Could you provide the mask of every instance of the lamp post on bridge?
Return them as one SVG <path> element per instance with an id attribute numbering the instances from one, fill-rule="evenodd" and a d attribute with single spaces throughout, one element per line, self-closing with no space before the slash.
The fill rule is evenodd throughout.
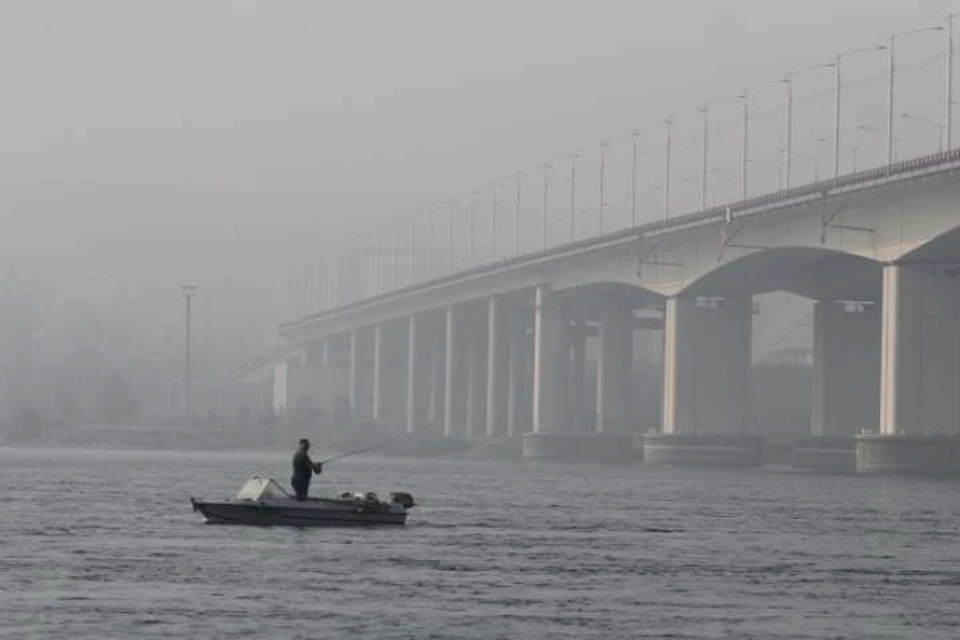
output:
<path id="1" fill-rule="evenodd" d="M 748 158 L 747 161 L 749 164 L 753 164 L 771 169 L 778 173 L 779 187 L 778 187 L 781 191 L 784 187 L 784 174 L 783 167 L 772 163 L 753 158 Z"/>
<path id="2" fill-rule="evenodd" d="M 455 268 L 454 242 L 455 238 L 455 209 L 453 204 L 446 206 L 448 222 L 448 241 L 447 245 L 448 255 L 447 264 L 448 272 L 452 273 Z"/>
<path id="3" fill-rule="evenodd" d="M 570 158 L 570 217 L 569 240 L 574 241 L 576 237 L 576 180 L 577 176 L 576 165 L 577 159 L 581 156 L 580 152 L 574 152 Z"/>
<path id="4" fill-rule="evenodd" d="M 815 155 L 793 150 L 792 155 L 798 158 L 808 160 L 813 164 L 814 182 L 819 181 L 819 165 L 820 159 Z"/>
<path id="5" fill-rule="evenodd" d="M 799 73 L 808 71 L 835 68 L 835 62 L 815 65 L 788 72 L 781 81 L 786 87 L 785 117 L 784 128 L 784 143 L 782 148 L 783 156 L 783 178 L 781 182 L 781 189 L 789 189 L 791 185 L 791 159 L 794 154 L 793 147 L 793 114 L 794 98 L 793 91 L 794 77 Z"/>
<path id="6" fill-rule="evenodd" d="M 942 153 L 944 150 L 944 143 L 945 139 L 944 132 L 944 125 L 935 121 L 929 119 L 922 116 L 912 114 L 905 112 L 900 112 L 899 116 L 904 119 L 920 122 L 936 128 L 938 132 L 938 137 L 939 145 L 938 150 Z"/>
<path id="7" fill-rule="evenodd" d="M 669 221 L 670 215 L 670 183 L 671 171 L 672 131 L 673 119 L 668 117 L 665 121 L 665 147 L 664 166 L 663 189 L 663 206 L 665 219 Z"/>
<path id="8" fill-rule="evenodd" d="M 879 128 L 868 125 L 859 125 L 857 128 L 862 131 L 881 136 L 887 136 L 887 132 Z M 893 134 L 892 139 L 892 153 L 890 162 L 896 162 L 898 157 L 898 148 L 900 140 L 899 136 Z"/>
<path id="9" fill-rule="evenodd" d="M 543 167 L 543 199 L 542 222 L 542 249 L 546 251 L 548 244 L 548 209 L 549 187 L 549 173 L 552 167 L 551 162 L 544 162 Z"/>
<path id="10" fill-rule="evenodd" d="M 638 185 L 638 138 L 640 133 L 638 129 L 634 128 L 631 132 L 632 143 L 631 156 L 632 163 L 631 168 L 631 227 L 637 227 L 637 207 Z"/>
<path id="11" fill-rule="evenodd" d="M 521 253 L 521 202 L 522 180 L 526 177 L 524 173 L 518 172 L 515 176 L 515 193 L 514 240 L 514 255 L 518 257 Z"/>
<path id="12" fill-rule="evenodd" d="M 940 25 L 924 27 L 890 35 L 886 46 L 888 54 L 888 92 L 886 133 L 887 143 L 887 164 L 891 166 L 896 160 L 897 138 L 895 134 L 895 46 L 897 38 L 905 36 L 933 31 L 947 31 L 949 49 L 946 56 L 947 67 L 952 67 L 952 18 L 948 20 L 948 26 Z M 952 92 L 952 79 L 948 79 L 947 95 Z"/>
<path id="13" fill-rule="evenodd" d="M 834 140 L 822 137 L 818 137 L 816 141 L 823 144 L 832 144 L 835 153 L 837 147 L 850 150 L 852 155 L 852 172 L 856 174 L 857 168 L 857 154 L 860 150 L 859 147 L 847 144 L 836 145 Z M 834 155 L 834 178 L 838 177 L 839 173 L 839 156 Z"/>
<path id="14" fill-rule="evenodd" d="M 705 103 L 700 110 L 702 117 L 702 148 L 700 186 L 700 206 L 701 210 L 706 210 L 707 206 L 708 180 L 709 168 L 709 150 L 708 146 L 709 140 L 709 108 Z"/>
<path id="15" fill-rule="evenodd" d="M 834 105 L 833 158 L 833 177 L 838 178 L 840 169 L 840 148 L 843 146 L 841 142 L 841 130 L 842 114 L 841 107 L 842 85 L 842 63 L 844 59 L 857 54 L 871 52 L 888 50 L 886 45 L 871 46 L 844 52 L 836 55 L 832 64 L 835 72 L 834 91 Z"/>
<path id="16" fill-rule="evenodd" d="M 742 107 L 742 124 L 741 155 L 740 178 L 740 200 L 745 201 L 747 197 L 747 173 L 749 153 L 749 88 L 746 88 L 740 96 Z"/>
<path id="17" fill-rule="evenodd" d="M 952 121 L 953 99 L 953 65 L 954 61 L 953 42 L 953 26 L 955 14 L 951 13 L 947 16 L 945 29 L 946 35 L 945 82 L 945 86 L 944 95 L 945 99 L 944 110 L 944 125 L 941 134 L 941 151 L 950 150 L 952 145 Z"/>
<path id="18" fill-rule="evenodd" d="M 476 217 L 478 205 L 477 204 L 477 199 L 475 195 L 471 195 L 469 207 L 469 245 L 470 263 L 471 267 L 475 266 L 476 256 Z"/>
<path id="19" fill-rule="evenodd" d="M 494 262 L 497 258 L 497 239 L 498 197 L 498 193 L 499 183 L 494 181 L 491 185 L 491 258 Z"/>
<path id="20" fill-rule="evenodd" d="M 606 157 L 606 153 L 609 146 L 608 142 L 601 142 L 599 146 L 599 197 L 598 224 L 599 234 L 602 235 L 605 231 L 605 210 L 606 206 L 605 197 Z"/>

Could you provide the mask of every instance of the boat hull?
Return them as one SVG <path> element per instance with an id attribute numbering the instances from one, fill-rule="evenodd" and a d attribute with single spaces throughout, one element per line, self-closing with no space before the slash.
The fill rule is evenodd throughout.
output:
<path id="1" fill-rule="evenodd" d="M 288 501 L 293 504 L 278 504 L 247 502 L 207 502 L 192 500 L 194 510 L 200 512 L 210 524 L 237 524 L 259 526 L 330 527 L 404 525 L 406 518 L 406 511 L 394 512 L 374 511 L 346 505 L 333 508 L 322 508 L 310 501 L 301 502 Z"/>

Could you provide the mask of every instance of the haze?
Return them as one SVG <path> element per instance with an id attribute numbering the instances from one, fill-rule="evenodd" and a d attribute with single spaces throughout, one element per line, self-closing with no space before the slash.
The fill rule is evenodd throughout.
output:
<path id="1" fill-rule="evenodd" d="M 202 288 L 196 307 L 197 341 L 225 355 L 252 355 L 269 347 L 283 313 L 283 277 L 291 263 L 312 258 L 348 236 L 416 213 L 532 163 L 596 142 L 602 137 L 796 67 L 823 61 L 836 51 L 874 41 L 888 33 L 941 19 L 951 8 L 947 1 L 691 2 L 544 1 L 319 3 L 315 2 L 100 2 L 6 2 L 0 37 L 0 69 L 4 82 L 0 179 L 3 189 L 1 251 L 28 288 L 48 305 L 84 301 L 104 313 L 133 318 L 141 344 L 151 334 L 158 353 L 179 349 L 180 283 L 195 282 Z"/>

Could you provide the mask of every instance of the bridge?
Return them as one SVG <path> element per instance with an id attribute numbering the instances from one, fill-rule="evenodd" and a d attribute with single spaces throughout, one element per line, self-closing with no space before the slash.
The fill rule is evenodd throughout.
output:
<path id="1" fill-rule="evenodd" d="M 505 215 L 502 180 L 443 208 L 430 220 L 378 232 L 297 272 L 291 288 L 298 299 L 280 333 L 325 369 L 344 360 L 341 384 L 352 415 L 380 422 L 400 417 L 407 434 L 520 442 L 527 458 L 630 457 L 637 446 L 647 464 L 757 464 L 763 435 L 750 432 L 749 405 L 757 297 L 778 292 L 813 300 L 813 418 L 809 438 L 797 445 L 798 462 L 818 467 L 882 471 L 960 473 L 960 345 L 960 149 L 953 149 L 953 16 L 941 24 L 893 35 L 882 43 L 835 56 L 825 64 L 807 68 L 651 125 L 663 135 L 662 144 L 643 150 L 644 129 L 619 138 L 624 163 L 617 164 L 612 140 L 598 144 L 592 186 L 597 206 L 583 209 L 585 152 L 571 153 L 565 182 L 557 178 L 558 161 L 543 163 L 536 210 L 528 204 L 532 170 L 514 174 L 511 217 Z M 632 364 L 638 348 L 656 352 L 663 384 L 659 424 L 638 425 L 633 397 L 642 392 Z M 884 58 L 884 72 L 852 79 L 844 74 L 853 55 Z M 794 90 L 806 75 L 820 79 L 830 69 L 830 87 L 798 100 Z M 761 91 L 779 91 L 783 102 L 765 111 L 757 105 Z M 917 41 L 916 57 L 903 63 L 903 42 Z M 695 134 L 684 142 L 682 122 L 693 119 Z M 721 113 L 734 108 L 736 126 L 724 126 Z M 596 368 L 588 394 L 587 353 Z M 921 115 L 934 102 L 941 106 L 935 119 Z M 829 177 L 819 175 L 823 157 L 831 162 Z M 807 175 L 795 168 L 801 159 L 810 159 Z M 771 138 L 780 163 L 768 162 Z M 870 154 L 863 140 L 881 139 Z M 807 108 L 806 129 L 796 123 Z M 882 113 L 881 128 L 867 123 Z M 584 218 L 595 228 L 583 233 Z"/>

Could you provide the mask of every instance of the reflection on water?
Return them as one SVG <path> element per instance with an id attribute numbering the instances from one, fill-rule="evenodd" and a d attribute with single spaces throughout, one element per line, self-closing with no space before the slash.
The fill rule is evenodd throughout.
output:
<path id="1" fill-rule="evenodd" d="M 249 471 L 267 471 L 287 482 L 288 455 L 9 450 L 0 452 L 0 636 L 21 638 L 188 637 L 551 638 L 956 638 L 960 633 L 960 495 L 955 484 L 907 479 L 808 476 L 768 470 L 747 472 L 560 466 L 360 457 L 331 464 L 317 483 L 333 490 L 410 490 L 419 502 L 404 529 L 299 529 L 207 526 L 190 510 L 189 495 L 217 498 L 231 495 Z"/>

